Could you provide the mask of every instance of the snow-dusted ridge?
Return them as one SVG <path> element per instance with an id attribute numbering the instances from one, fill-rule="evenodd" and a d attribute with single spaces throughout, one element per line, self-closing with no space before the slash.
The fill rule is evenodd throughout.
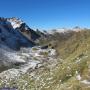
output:
<path id="1" fill-rule="evenodd" d="M 10 22 L 14 29 L 19 28 L 20 27 L 22 23 L 24 23 L 21 19 L 14 17 L 10 18 L 7 18 L 7 21 Z"/>
<path id="2" fill-rule="evenodd" d="M 9 23 L 11 23 L 12 27 L 15 29 L 20 28 L 22 25 L 23 23 L 25 26 L 25 30 L 29 30 L 30 29 L 28 25 L 22 20 L 19 18 L 14 17 L 10 18 L 6 18 Z"/>
<path id="3" fill-rule="evenodd" d="M 46 32 L 43 31 L 44 34 L 48 34 L 61 33 L 66 33 L 70 31 L 73 31 L 78 32 L 84 30 L 88 30 L 90 28 L 85 28 L 76 27 L 72 28 L 58 28 L 45 31 Z"/>

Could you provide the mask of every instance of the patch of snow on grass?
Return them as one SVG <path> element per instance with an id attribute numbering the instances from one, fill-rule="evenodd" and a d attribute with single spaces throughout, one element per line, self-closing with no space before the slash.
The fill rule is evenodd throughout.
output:
<path id="1" fill-rule="evenodd" d="M 77 70 L 76 73 L 77 76 L 76 77 L 77 80 L 81 80 L 82 78 L 78 72 Z"/>
<path id="2" fill-rule="evenodd" d="M 0 77 L 4 78 L 5 79 L 15 78 L 15 77 L 19 76 L 20 73 L 18 69 L 13 69 L 15 68 L 11 69 L 10 69 L 6 71 L 2 71 L 4 72 L 0 73 Z"/>
<path id="3" fill-rule="evenodd" d="M 19 62 L 24 63 L 26 62 L 22 59 L 21 58 L 20 56 L 15 53 L 11 53 L 7 52 L 8 53 L 5 53 L 8 58 L 9 58 L 11 62 Z"/>
<path id="4" fill-rule="evenodd" d="M 90 81 L 86 80 L 82 80 L 84 81 L 81 81 L 81 83 L 88 84 L 90 84 Z"/>
<path id="5" fill-rule="evenodd" d="M 81 80 L 81 76 L 79 75 L 76 76 L 77 80 Z"/>

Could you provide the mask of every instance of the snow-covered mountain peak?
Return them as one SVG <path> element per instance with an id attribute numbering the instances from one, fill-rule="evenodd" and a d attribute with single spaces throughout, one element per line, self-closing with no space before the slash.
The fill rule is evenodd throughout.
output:
<path id="1" fill-rule="evenodd" d="M 24 23 L 21 19 L 14 17 L 10 18 L 7 18 L 7 21 L 10 22 L 14 29 L 19 28 L 20 27 L 22 23 Z"/>

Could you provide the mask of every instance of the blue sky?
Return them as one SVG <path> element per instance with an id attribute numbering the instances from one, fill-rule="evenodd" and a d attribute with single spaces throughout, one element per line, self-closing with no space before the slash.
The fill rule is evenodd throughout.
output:
<path id="1" fill-rule="evenodd" d="M 28 23 L 29 26 L 33 28 L 45 29 L 60 28 L 67 27 L 65 28 L 70 28 L 76 26 L 86 27 L 90 28 L 90 0 L 0 0 L 0 16 L 3 17 L 18 17 L 22 19 L 27 23 Z"/>

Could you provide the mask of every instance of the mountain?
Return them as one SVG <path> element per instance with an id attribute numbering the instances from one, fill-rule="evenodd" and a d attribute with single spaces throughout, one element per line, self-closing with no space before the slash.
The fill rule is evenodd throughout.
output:
<path id="1" fill-rule="evenodd" d="M 3 89 L 7 88 L 9 89 L 14 88 L 20 90 L 90 90 L 90 29 L 88 29 L 76 27 L 72 29 L 53 29 L 53 31 L 44 31 L 37 30 L 35 31 L 27 26 L 22 20 L 15 18 L 0 18 L 0 89 L 5 88 Z"/>
<path id="2" fill-rule="evenodd" d="M 14 18 L 7 18 L 7 21 L 10 22 L 14 29 L 18 30 L 20 32 L 26 37 L 30 40 L 33 41 L 34 41 L 40 37 L 39 33 L 38 35 L 37 32 L 32 29 L 24 22 L 20 19 L 18 18 L 12 17 Z"/>
<path id="3" fill-rule="evenodd" d="M 22 59 L 20 59 L 20 57 L 16 54 L 19 50 L 20 51 L 21 48 L 30 48 L 36 45 L 34 41 L 35 40 L 39 38 L 40 36 L 33 30 L 28 27 L 24 22 L 19 19 L 15 18 L 2 18 L 1 16 L 0 21 L 0 72 L 4 70 L 5 69 L 11 68 L 14 66 L 12 65 L 18 64 L 22 64 L 26 62 Z"/>
<path id="4" fill-rule="evenodd" d="M 32 40 L 30 40 L 24 35 L 19 31 L 18 30 L 13 27 L 15 26 L 11 26 L 13 25 L 5 18 L 0 18 L 0 44 L 6 45 L 7 46 L 12 49 L 17 49 L 17 50 L 21 48 L 19 47 L 33 47 L 31 46 L 35 45 L 33 41 L 32 43 Z"/>

